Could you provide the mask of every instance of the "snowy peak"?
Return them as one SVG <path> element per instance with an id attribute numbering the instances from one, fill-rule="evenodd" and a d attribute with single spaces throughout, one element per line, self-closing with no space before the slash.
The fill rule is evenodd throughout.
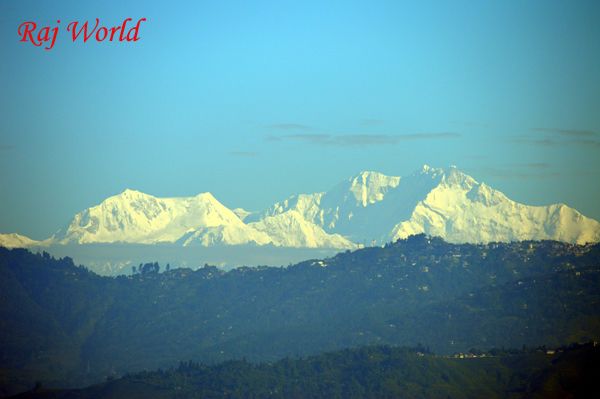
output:
<path id="1" fill-rule="evenodd" d="M 197 201 L 201 202 L 212 203 L 221 203 L 209 192 L 203 192 L 205 193 L 200 193 L 194 197 Z"/>
<path id="2" fill-rule="evenodd" d="M 209 193 L 202 193 L 194 197 L 170 198 L 159 198 L 137 191 L 128 189 L 120 194 L 108 198 L 98 205 L 87 209 L 76 215 L 63 235 L 58 237 L 61 242 L 94 243 L 128 242 L 133 243 L 144 243 L 175 242 L 185 234 L 201 227 L 215 227 L 225 225 L 243 225 L 242 221 L 230 210 L 224 206 Z"/>
<path id="3" fill-rule="evenodd" d="M 127 188 L 124 191 L 119 194 L 115 195 L 109 198 L 126 198 L 131 199 L 143 197 L 151 197 L 153 196 L 149 195 L 137 190 Z"/>
<path id="4" fill-rule="evenodd" d="M 394 226 L 388 238 L 394 240 L 422 233 L 443 238 L 447 241 L 459 243 L 503 242 L 526 240 L 555 240 L 581 244 L 600 241 L 600 225 L 597 221 L 585 217 L 575 210 L 564 205 L 530 206 L 511 201 L 507 196 L 483 183 L 479 183 L 474 179 L 454 167 L 443 171 L 439 184 L 430 191 L 415 207 L 410 217 Z"/>
<path id="5" fill-rule="evenodd" d="M 424 175 L 435 177 L 444 173 L 444 169 L 440 168 L 434 168 L 427 164 L 424 164 L 421 169 L 418 170 L 413 173 L 413 175 L 419 174 Z"/>
<path id="6" fill-rule="evenodd" d="M 454 164 L 446 168 L 435 168 L 425 164 L 422 168 L 416 171 L 410 176 L 414 179 L 419 178 L 423 180 L 433 181 L 437 184 L 444 184 L 450 186 L 458 186 L 464 188 L 470 188 L 477 183 L 477 181 L 457 168 Z"/>
<path id="7" fill-rule="evenodd" d="M 442 183 L 450 186 L 454 186 L 459 187 L 463 189 L 471 189 L 474 185 L 478 184 L 477 181 L 470 176 L 457 169 L 455 166 L 452 166 L 443 172 Z"/>
<path id="8" fill-rule="evenodd" d="M 378 172 L 364 171 L 349 180 L 349 186 L 348 190 L 354 197 L 357 203 L 364 207 L 383 200 L 386 192 L 398 186 L 401 177 L 391 176 L 387 176 Z"/>
<path id="9" fill-rule="evenodd" d="M 0 233 L 0 247 L 11 248 L 27 248 L 43 244 L 42 242 L 30 239 L 29 237 L 15 233 Z"/>

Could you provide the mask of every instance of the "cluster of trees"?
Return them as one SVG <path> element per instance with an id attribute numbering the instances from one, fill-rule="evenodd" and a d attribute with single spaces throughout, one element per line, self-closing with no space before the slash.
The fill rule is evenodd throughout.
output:
<path id="1" fill-rule="evenodd" d="M 156 274 L 160 272 L 160 265 L 156 262 L 152 262 L 150 263 L 146 263 L 144 264 L 140 263 L 138 267 L 134 266 L 132 266 L 132 273 L 133 275 L 138 274 L 138 273 L 143 275 Z M 170 264 L 167 264 L 165 268 L 166 272 L 170 271 Z"/>

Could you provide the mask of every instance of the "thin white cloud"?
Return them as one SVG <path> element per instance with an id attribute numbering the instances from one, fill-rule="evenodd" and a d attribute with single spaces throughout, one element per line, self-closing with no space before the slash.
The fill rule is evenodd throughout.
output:
<path id="1" fill-rule="evenodd" d="M 391 145 L 406 141 L 429 140 L 439 140 L 456 139 L 461 137 L 460 133 L 448 132 L 441 132 L 439 133 L 425 133 L 403 134 L 390 135 L 388 134 L 344 134 L 340 135 L 322 134 L 294 134 L 275 136 L 268 136 L 266 140 L 273 141 L 291 141 L 302 142 L 314 145 L 348 147 L 357 146 Z"/>

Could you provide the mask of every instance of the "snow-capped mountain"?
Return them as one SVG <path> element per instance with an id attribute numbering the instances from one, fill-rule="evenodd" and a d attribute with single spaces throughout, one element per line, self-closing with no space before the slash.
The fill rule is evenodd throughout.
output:
<path id="1" fill-rule="evenodd" d="M 27 248 L 42 245 L 42 242 L 30 239 L 29 237 L 15 233 L 3 233 L 5 234 L 0 233 L 0 247 L 11 248 Z"/>
<path id="2" fill-rule="evenodd" d="M 453 167 L 445 171 L 440 171 L 439 183 L 415 207 L 409 218 L 398 223 L 387 237 L 393 240 L 420 233 L 441 237 L 450 242 L 480 242 L 534 240 L 553 240 L 581 244 L 600 241 L 600 223 L 563 204 L 555 204 L 548 206 L 529 206 L 512 201 L 502 193 L 476 180 Z"/>
<path id="3" fill-rule="evenodd" d="M 389 176 L 376 172 L 363 172 L 340 183 L 327 192 L 293 195 L 261 212 L 252 213 L 241 208 L 230 210 L 208 192 L 193 197 L 173 198 L 160 198 L 137 191 L 127 190 L 77 214 L 64 230 L 59 231 L 49 240 L 38 242 L 16 234 L 0 234 L 0 245 L 10 247 L 29 247 L 41 244 L 131 243 L 144 244 L 171 243 L 184 246 L 267 245 L 281 247 L 350 249 L 364 245 L 379 244 L 420 233 L 441 237 L 450 242 L 499 242 L 548 239 L 580 244 L 600 241 L 600 223 L 563 204 L 544 206 L 530 206 L 515 202 L 502 193 L 472 178 L 454 167 L 440 169 L 426 166 L 405 177 Z"/>
<path id="4" fill-rule="evenodd" d="M 563 204 L 544 206 L 529 206 L 512 201 L 502 193 L 472 178 L 454 167 L 444 169 L 425 167 L 406 177 L 387 176 L 374 172 L 363 172 L 341 183 L 328 192 L 296 195 L 274 205 L 262 213 L 247 218 L 259 220 L 295 210 L 305 219 L 323 228 L 326 233 L 343 235 L 354 242 L 368 245 L 372 243 L 378 244 L 421 233 L 441 237 L 450 242 L 500 242 L 547 239 L 575 243 L 600 242 L 600 223 Z"/>
<path id="5" fill-rule="evenodd" d="M 98 205 L 87 209 L 77 214 L 64 232 L 59 233 L 54 239 L 61 243 L 141 243 L 145 244 L 182 242 L 183 246 L 198 243 L 206 245 L 225 244 L 241 244 L 254 243 L 260 245 L 272 242 L 268 236 L 249 227 L 241 221 L 237 215 L 218 201 L 209 193 L 203 193 L 193 197 L 177 198 L 158 198 L 135 190 L 126 190 L 119 194 L 108 198 Z"/>
<path id="6" fill-rule="evenodd" d="M 390 232 L 398 222 L 407 219 L 419 200 L 425 196 L 435 185 L 436 173 L 424 178 L 389 176 L 376 172 L 365 171 L 340 183 L 329 191 L 320 193 L 294 195 L 283 201 L 275 204 L 265 211 L 257 215 L 251 215 L 247 220 L 259 220 L 265 217 L 279 214 L 291 210 L 297 211 L 306 219 L 322 227 L 326 232 L 342 234 L 355 242 L 368 245 L 374 241 L 378 243 L 385 242 Z"/>
<path id="7" fill-rule="evenodd" d="M 246 217 L 248 212 L 240 208 L 233 211 L 223 205 L 209 193 L 203 193 L 193 197 L 173 198 L 158 198 L 135 190 L 126 190 L 119 194 L 108 198 L 98 205 L 87 209 L 77 214 L 65 230 L 55 234 L 54 241 L 61 244 L 74 243 L 82 244 L 97 243 L 139 243 L 143 244 L 176 243 L 184 246 L 197 245 L 205 246 L 224 245 L 267 245 L 318 248 L 318 247 L 351 248 L 354 244 L 337 235 L 330 235 L 310 222 L 303 220 L 292 220 L 284 216 L 276 218 L 280 222 L 268 221 L 258 224 L 245 224 L 239 216 Z"/>

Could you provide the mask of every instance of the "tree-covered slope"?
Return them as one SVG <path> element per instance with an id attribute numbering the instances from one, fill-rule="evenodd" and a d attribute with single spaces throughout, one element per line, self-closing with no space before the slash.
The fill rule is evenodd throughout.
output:
<path id="1" fill-rule="evenodd" d="M 272 361 L 288 356 L 315 354 L 324 351 L 375 344 L 413 346 L 420 343 L 441 354 L 478 348 L 554 345 L 600 338 L 600 246 L 578 246 L 553 242 L 524 242 L 508 244 L 454 245 L 420 235 L 382 247 L 343 253 L 329 259 L 308 261 L 285 268 L 242 268 L 227 272 L 209 266 L 197 270 L 177 269 L 159 273 L 151 265 L 133 276 L 113 278 L 101 277 L 73 265 L 70 259 L 57 260 L 22 250 L 0 249 L 1 298 L 0 305 L 0 331 L 1 385 L 6 393 L 30 387 L 36 379 L 48 386 L 83 385 L 128 372 L 172 366 L 184 358 L 208 363 L 241 358 Z"/>
<path id="2" fill-rule="evenodd" d="M 94 399 L 145 398 L 326 398 L 470 398 L 539 398 L 594 397 L 600 393 L 600 350 L 592 344 L 571 346 L 551 355 L 544 350 L 516 350 L 483 354 L 463 358 L 438 356 L 411 349 L 383 347 L 370 347 L 327 353 L 303 359 L 284 359 L 274 363 L 253 364 L 246 361 L 229 361 L 212 366 L 183 361 L 177 368 L 132 374 L 81 390 L 47 390 L 41 387 L 18 396 L 19 399 L 50 398 Z"/>

